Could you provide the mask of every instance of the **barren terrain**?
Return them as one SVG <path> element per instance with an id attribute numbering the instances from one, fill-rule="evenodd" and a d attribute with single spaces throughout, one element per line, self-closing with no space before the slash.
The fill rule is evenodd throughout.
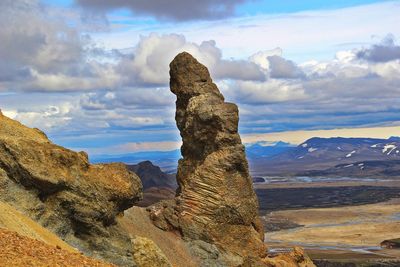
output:
<path id="1" fill-rule="evenodd" d="M 400 199 L 394 199 L 389 201 L 381 203 L 356 206 L 291 210 L 270 212 L 267 217 L 269 219 L 289 221 L 300 226 L 295 228 L 266 233 L 266 241 L 273 250 L 275 249 L 289 247 L 295 245 L 300 245 L 305 247 L 307 252 L 315 259 L 358 258 L 400 258 L 400 250 L 380 249 L 380 242 L 386 239 L 398 238 L 400 230 Z"/>

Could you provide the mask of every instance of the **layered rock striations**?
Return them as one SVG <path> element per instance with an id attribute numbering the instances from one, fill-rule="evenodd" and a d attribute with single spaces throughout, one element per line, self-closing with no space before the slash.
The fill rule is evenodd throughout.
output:
<path id="1" fill-rule="evenodd" d="M 67 242 L 89 255 L 108 260 L 121 265 L 133 266 L 132 245 L 129 237 L 116 223 L 116 217 L 140 199 L 142 194 L 142 186 L 138 177 L 127 170 L 124 164 L 105 164 L 93 165 L 89 164 L 87 155 L 83 152 L 77 153 L 51 143 L 44 133 L 37 129 L 31 129 L 0 114 L 0 200 L 10 204 L 55 233 Z"/>
<path id="2" fill-rule="evenodd" d="M 234 104 L 225 102 L 223 96 L 213 82 L 207 69 L 188 53 L 181 53 L 170 63 L 170 83 L 171 91 L 177 96 L 176 105 L 176 122 L 183 141 L 181 149 L 183 158 L 179 162 L 177 177 L 178 187 L 174 208 L 166 208 L 162 214 L 166 217 L 167 224 L 157 216 L 157 211 L 153 209 L 153 216 L 156 223 L 165 228 L 178 228 L 184 238 L 203 241 L 214 245 L 219 249 L 235 257 L 240 262 L 247 257 L 259 258 L 265 256 L 266 250 L 263 241 L 264 235 L 262 226 L 258 216 L 258 202 L 252 184 L 244 149 L 238 131 L 238 107 Z"/>
<path id="3" fill-rule="evenodd" d="M 213 82 L 207 69 L 188 53 L 184 52 L 176 56 L 170 65 L 170 89 L 177 96 L 176 105 L 176 121 L 183 143 L 181 149 L 182 157 L 179 161 L 177 175 L 178 188 L 175 199 L 171 201 L 165 201 L 149 208 L 150 216 L 157 227 L 166 230 L 179 232 L 190 248 L 193 255 L 202 261 L 202 266 L 314 266 L 310 259 L 299 248 L 291 253 L 278 255 L 273 257 L 268 255 L 264 242 L 264 231 L 258 215 L 258 201 L 252 185 L 252 180 L 249 174 L 248 165 L 245 154 L 245 150 L 238 133 L 238 107 L 234 104 L 225 102 L 223 96 Z"/>

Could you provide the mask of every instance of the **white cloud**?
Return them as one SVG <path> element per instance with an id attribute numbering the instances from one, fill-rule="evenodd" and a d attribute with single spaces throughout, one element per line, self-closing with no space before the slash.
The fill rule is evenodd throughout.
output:
<path id="1" fill-rule="evenodd" d="M 380 44 L 376 44 L 369 48 L 365 48 L 360 50 L 357 52 L 357 56 L 361 59 L 363 59 L 374 62 L 386 62 L 394 60 L 400 60 L 400 46 L 395 44 L 395 39 L 393 35 L 389 34 L 382 40 Z"/>
<path id="2" fill-rule="evenodd" d="M 282 56 L 283 52 L 281 48 L 277 48 L 270 50 L 268 50 L 260 51 L 250 56 L 249 60 L 257 64 L 263 68 L 268 70 L 269 68 L 270 70 L 270 63 L 268 59 L 268 57 L 273 56 Z"/>
<path id="3" fill-rule="evenodd" d="M 301 62 L 314 59 L 319 60 L 327 60 L 340 48 L 348 49 L 359 47 L 361 43 L 367 45 L 376 41 L 371 40 L 371 36 L 377 36 L 378 39 L 389 33 L 400 37 L 400 27 L 398 27 L 398 15 L 400 11 L 400 5 L 398 1 L 382 1 L 376 3 L 340 9 L 311 11 L 305 11 L 297 13 L 252 16 L 227 19 L 216 22 L 208 22 L 192 24 L 164 24 L 150 28 L 137 24 L 133 27 L 131 22 L 128 28 L 123 31 L 118 31 L 105 34 L 97 34 L 93 37 L 107 46 L 105 47 L 122 49 L 129 47 L 134 43 L 139 41 L 139 35 L 147 35 L 153 32 L 166 33 L 176 33 L 185 35 L 188 41 L 192 42 L 201 43 L 205 38 L 214 40 L 223 51 L 226 58 L 244 59 L 249 55 L 269 48 L 280 47 L 285 51 L 285 56 L 296 62 Z M 124 21 L 133 19 L 127 16 Z"/>
<path id="4" fill-rule="evenodd" d="M 30 111 L 13 111 L 10 113 L 5 113 L 6 116 L 11 115 L 10 117 L 14 119 L 19 121 L 24 124 L 31 127 L 35 127 L 47 132 L 49 132 L 58 128 L 61 128 L 69 124 L 72 119 L 70 112 L 71 112 L 72 107 L 69 103 L 65 103 L 59 106 L 48 106 L 44 108 Z"/>
<path id="5" fill-rule="evenodd" d="M 88 151 L 92 155 L 100 155 L 104 154 L 111 155 L 119 155 L 129 153 L 139 152 L 146 151 L 167 151 L 176 150 L 180 148 L 182 142 L 168 141 L 163 141 L 159 142 L 129 142 L 111 146 L 107 146 L 99 148 L 75 148 L 75 150 L 84 150 Z"/>
<path id="6" fill-rule="evenodd" d="M 248 104 L 264 104 L 280 102 L 300 100 L 307 97 L 305 93 L 301 83 L 293 83 L 289 81 L 275 79 L 265 82 L 241 81 L 236 82 L 227 92 L 228 96 L 233 97 L 237 101 Z"/>
<path id="7" fill-rule="evenodd" d="M 74 21 L 66 21 L 64 17 L 50 8 L 41 4 L 38 0 L 6 0 L 0 2 L 0 38 L 1 42 L 0 51 L 0 87 L 4 90 L 37 91 L 56 91 L 89 90 L 107 87 L 114 87 L 116 82 L 120 80 L 109 65 L 90 60 L 94 50 L 99 51 L 93 43 L 89 36 L 81 33 L 78 29 L 68 25 Z"/>
<path id="8" fill-rule="evenodd" d="M 178 53 L 185 51 L 190 53 L 209 68 L 214 78 L 219 79 L 256 80 L 265 80 L 265 75 L 260 67 L 256 64 L 250 61 L 242 60 L 226 60 L 222 58 L 222 53 L 214 41 L 203 41 L 199 44 L 188 42 L 183 35 L 171 34 L 165 35 L 151 34 L 148 36 L 142 36 L 139 42 L 133 50 L 133 56 L 124 58 L 118 67 L 120 72 L 126 77 L 126 83 L 132 85 L 167 85 L 169 80 L 169 64 Z"/>

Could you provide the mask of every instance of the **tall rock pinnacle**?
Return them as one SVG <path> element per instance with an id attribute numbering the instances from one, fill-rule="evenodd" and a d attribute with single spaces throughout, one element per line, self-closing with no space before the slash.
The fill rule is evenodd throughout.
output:
<path id="1" fill-rule="evenodd" d="M 238 133 L 238 107 L 234 104 L 225 102 L 223 96 L 213 82 L 207 69 L 188 53 L 184 52 L 177 55 L 170 65 L 170 89 L 177 96 L 176 105 L 176 123 L 183 141 L 181 149 L 182 157 L 179 161 L 177 175 L 178 190 L 175 199 L 160 202 L 149 208 L 150 216 L 156 226 L 166 231 L 178 231 L 188 246 L 194 258 L 201 260 L 199 266 L 233 266 L 316 267 L 299 247 L 290 253 L 268 256 L 264 242 L 264 231 L 258 215 L 258 201 L 252 185 L 252 180 L 249 174 L 248 165 L 245 155 L 245 150 Z"/>
<path id="2" fill-rule="evenodd" d="M 249 174 L 245 151 L 238 133 L 238 109 L 235 104 L 224 102 L 224 97 L 213 82 L 207 69 L 188 53 L 184 52 L 176 56 L 170 65 L 170 89 L 177 96 L 176 107 L 176 122 L 183 140 L 183 144 L 181 150 L 183 158 L 179 161 L 177 176 L 178 188 L 176 200 L 176 208 L 182 235 L 192 239 L 197 239 L 212 243 L 235 255 L 255 257 L 262 257 L 267 252 L 263 243 L 263 229 L 258 216 L 258 203 Z"/>

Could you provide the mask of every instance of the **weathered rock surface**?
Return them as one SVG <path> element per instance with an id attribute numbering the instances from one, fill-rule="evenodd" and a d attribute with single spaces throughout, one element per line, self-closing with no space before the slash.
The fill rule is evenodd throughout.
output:
<path id="1" fill-rule="evenodd" d="M 264 230 L 258 214 L 258 201 L 252 185 L 252 180 L 249 174 L 245 151 L 238 133 L 238 107 L 234 104 L 225 102 L 224 98 L 212 80 L 207 68 L 189 54 L 184 52 L 176 56 L 170 65 L 170 83 L 171 91 L 177 96 L 176 105 L 176 122 L 182 138 L 183 144 L 181 148 L 182 158 L 179 162 L 177 176 L 178 187 L 177 194 L 174 200 L 163 201 L 149 208 L 151 218 L 154 224 L 161 229 L 172 231 L 178 231 L 191 249 L 191 253 L 202 261 L 201 266 L 314 266 L 307 256 L 301 251 L 296 250 L 291 254 L 286 254 L 273 258 L 267 257 L 267 250 L 264 244 Z"/>
<path id="2" fill-rule="evenodd" d="M 169 229 L 178 229 L 185 239 L 200 240 L 213 245 L 239 264 L 247 257 L 259 258 L 265 256 L 266 250 L 263 241 L 263 228 L 258 216 L 258 202 L 252 186 L 252 181 L 248 171 L 248 166 L 243 146 L 238 132 L 238 107 L 234 104 L 224 102 L 224 98 L 212 80 L 206 67 L 202 65 L 188 53 L 181 53 L 170 63 L 170 83 L 171 91 L 177 96 L 176 107 L 176 121 L 182 137 L 183 143 L 181 150 L 183 158 L 179 162 L 177 176 L 178 192 L 174 203 L 165 202 L 153 208 L 151 216 L 160 228 Z"/>
<path id="3" fill-rule="evenodd" d="M 306 256 L 303 249 L 299 247 L 295 247 L 292 252 L 279 254 L 273 257 L 268 257 L 264 259 L 263 258 L 263 262 L 267 264 L 267 266 L 280 267 L 315 267 L 314 263 L 312 262 L 308 256 Z"/>
<path id="4" fill-rule="evenodd" d="M 123 164 L 105 164 L 93 165 L 89 164 L 87 156 L 84 152 L 77 153 L 51 143 L 43 132 L 37 129 L 31 129 L 0 114 L 0 200 L 12 205 L 55 233 L 65 241 L 89 255 L 101 258 L 120 265 L 133 266 L 131 241 L 128 236 L 115 221 L 116 217 L 140 199 L 142 194 L 142 186 L 138 177 L 127 170 Z"/>
<path id="5" fill-rule="evenodd" d="M 173 232 L 163 231 L 154 225 L 148 215 L 147 209 L 134 206 L 126 211 L 124 212 L 124 216 L 117 219 L 121 225 L 130 235 L 133 240 L 138 236 L 146 238 L 153 241 L 157 245 L 173 266 L 180 267 L 195 267 L 202 266 L 198 260 L 191 254 L 186 242 L 181 239 L 180 236 Z"/>
<path id="6" fill-rule="evenodd" d="M 147 238 L 138 236 L 133 239 L 133 256 L 135 261 L 138 266 L 145 267 L 155 267 L 153 266 L 162 267 L 172 267 L 165 255 L 153 241 Z"/>
<path id="7" fill-rule="evenodd" d="M 250 176 L 243 146 L 238 131 L 238 107 L 234 104 L 224 102 L 224 98 L 212 81 L 207 68 L 199 63 L 190 55 L 186 53 L 181 53 L 170 63 L 171 91 L 177 96 L 176 107 L 176 121 L 182 137 L 183 143 L 181 150 L 183 158 L 179 161 L 177 180 L 179 185 L 177 199 L 177 209 L 181 230 L 184 236 L 214 243 L 218 246 L 241 256 L 252 256 L 259 257 L 264 256 L 266 251 L 263 241 L 263 230 L 258 214 L 258 201 L 252 186 L 252 180 Z"/>

